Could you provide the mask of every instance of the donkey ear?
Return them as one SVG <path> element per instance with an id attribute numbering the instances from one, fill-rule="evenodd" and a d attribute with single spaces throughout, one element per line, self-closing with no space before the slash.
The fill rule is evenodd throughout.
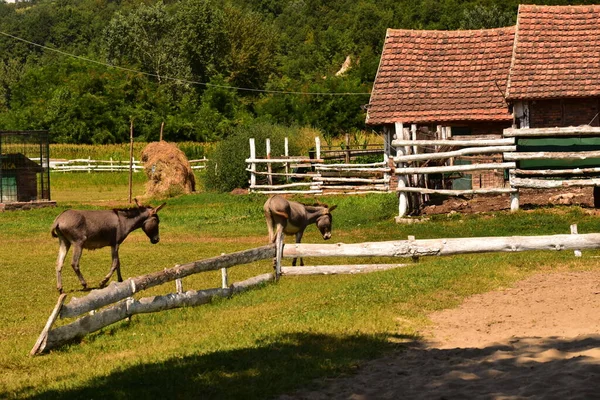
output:
<path id="1" fill-rule="evenodd" d="M 328 211 L 329 209 L 329 213 L 330 212 L 337 208 L 337 205 L 332 205 L 334 206 L 329 207 Z"/>
<path id="2" fill-rule="evenodd" d="M 154 209 L 153 211 L 156 213 L 157 212 L 167 204 L 165 203 L 162 204 Z"/>
<path id="3" fill-rule="evenodd" d="M 138 208 L 141 207 L 141 206 L 138 201 L 137 198 L 134 198 L 135 203 Z"/>

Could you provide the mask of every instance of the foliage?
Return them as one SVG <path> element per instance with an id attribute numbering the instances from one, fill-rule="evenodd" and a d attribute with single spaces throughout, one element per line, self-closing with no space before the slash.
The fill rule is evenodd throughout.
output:
<path id="1" fill-rule="evenodd" d="M 284 138 L 289 137 L 289 154 L 298 154 L 299 149 L 296 143 L 300 136 L 300 130 L 296 128 L 287 128 L 263 122 L 257 122 L 252 124 L 237 127 L 232 134 L 217 144 L 214 149 L 208 156 L 209 160 L 206 167 L 206 173 L 204 177 L 206 189 L 227 192 L 237 188 L 244 188 L 248 187 L 249 174 L 246 170 L 246 159 L 250 156 L 249 138 L 255 138 L 256 157 L 266 158 L 266 139 L 270 138 L 272 154 L 284 154 Z"/>
<path id="2" fill-rule="evenodd" d="M 226 137 L 237 127 L 256 119 L 286 126 L 302 126 L 320 129 L 328 139 L 350 131 L 364 129 L 365 110 L 377 69 L 386 29 L 481 29 L 515 24 L 518 4 L 517 0 L 442 0 L 397 1 L 393 0 L 182 0 L 176 1 L 152 0 L 136 1 L 37 0 L 11 4 L 0 2 L 0 31 L 8 35 L 0 34 L 0 129 L 48 129 L 58 143 L 126 143 L 131 119 L 135 121 L 137 136 L 146 141 L 156 140 L 163 121 L 165 138 L 174 141 L 217 141 Z M 594 0 L 572 1 L 546 0 L 537 4 L 591 4 Z M 349 70 L 340 71 L 345 60 L 350 60 Z M 307 93 L 352 93 L 333 96 Z"/>

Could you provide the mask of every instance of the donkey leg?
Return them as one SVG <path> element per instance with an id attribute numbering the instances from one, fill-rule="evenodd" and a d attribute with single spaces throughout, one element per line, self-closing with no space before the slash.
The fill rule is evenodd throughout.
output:
<path id="1" fill-rule="evenodd" d="M 81 245 L 76 243 L 73 248 L 73 252 L 72 267 L 79 279 L 83 287 L 83 289 L 87 289 L 87 284 L 81 272 L 80 271 L 79 264 L 83 249 Z"/>
<path id="2" fill-rule="evenodd" d="M 296 233 L 295 237 L 295 241 L 296 243 L 300 243 L 303 235 L 303 231 L 300 231 Z M 294 258 L 292 262 L 292 266 L 296 266 L 296 264 L 297 258 Z M 300 266 L 304 266 L 303 259 L 304 258 L 300 258 Z"/>
<path id="3" fill-rule="evenodd" d="M 270 243 L 275 243 L 278 237 L 280 237 L 283 233 L 283 229 L 284 229 L 283 225 L 279 224 L 277 224 L 276 232 L 274 233 L 273 234 L 273 229 L 271 226 L 269 234 L 272 235 L 272 241 L 270 238 Z M 273 259 L 273 268 L 276 269 L 277 263 L 277 259 L 275 256 Z"/>
<path id="4" fill-rule="evenodd" d="M 61 272 L 63 267 L 66 256 L 71 245 L 69 241 L 63 240 L 62 237 L 59 241 L 59 251 L 57 259 L 56 270 L 57 286 L 57 290 L 62 294 L 62 276 Z"/>
<path id="5" fill-rule="evenodd" d="M 118 271 L 117 274 L 120 283 L 122 280 L 120 272 L 120 261 L 118 253 L 119 246 L 117 245 L 116 245 L 112 247 L 111 246 L 112 264 L 110 271 L 100 283 L 100 287 L 104 287 L 111 277 L 115 271 L 115 270 Z"/>

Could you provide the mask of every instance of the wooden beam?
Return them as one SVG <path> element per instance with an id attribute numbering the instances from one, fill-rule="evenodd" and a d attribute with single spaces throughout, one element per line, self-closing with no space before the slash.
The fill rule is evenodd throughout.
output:
<path id="1" fill-rule="evenodd" d="M 444 152 L 419 154 L 415 155 L 406 155 L 393 157 L 395 162 L 406 162 L 421 161 L 435 159 L 444 159 L 475 154 L 505 153 L 507 152 L 516 151 L 516 146 L 491 146 L 489 147 L 478 147 L 464 148 L 459 150 Z"/>
<path id="2" fill-rule="evenodd" d="M 517 252 L 537 250 L 560 250 L 593 249 L 600 248 L 600 233 L 574 235 L 568 234 L 559 235 L 491 237 L 457 238 L 406 240 L 377 242 L 369 242 L 350 244 L 339 243 L 333 244 L 286 244 L 283 253 L 283 257 L 288 258 L 311 257 L 401 257 L 442 256 L 460 254 L 495 252 Z"/>
<path id="3" fill-rule="evenodd" d="M 516 162 L 508 162 L 506 163 L 488 163 L 464 165 L 443 166 L 425 167 L 413 167 L 397 168 L 395 171 L 396 175 L 403 175 L 419 173 L 424 174 L 443 173 L 460 172 L 481 170 L 504 169 L 511 169 L 516 167 Z"/>
<path id="4" fill-rule="evenodd" d="M 508 128 L 504 129 L 503 134 L 504 138 L 513 137 L 539 137 L 548 136 L 552 137 L 563 136 L 600 136 L 600 127 L 594 127 L 585 125 L 587 126 L 569 127 L 541 128 L 525 128 L 521 129 L 515 128 Z"/>
<path id="5" fill-rule="evenodd" d="M 396 147 L 403 146 L 416 146 L 420 147 L 429 146 L 442 146 L 457 147 L 464 146 L 477 147 L 490 146 L 515 145 L 515 138 L 506 138 L 504 139 L 471 140 L 415 140 L 417 141 L 410 140 L 402 140 L 398 139 L 392 141 L 392 145 Z"/>
<path id="6" fill-rule="evenodd" d="M 529 160 L 554 160 L 552 159 L 561 160 L 585 160 L 591 158 L 600 158 L 600 151 L 582 151 L 578 152 L 504 152 L 504 159 L 508 161 Z"/>

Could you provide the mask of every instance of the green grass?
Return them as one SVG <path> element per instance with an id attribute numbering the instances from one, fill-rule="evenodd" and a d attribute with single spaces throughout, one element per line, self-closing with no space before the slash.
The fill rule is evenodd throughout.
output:
<path id="1" fill-rule="evenodd" d="M 350 373 L 362 362 L 401 348 L 405 340 L 420 340 L 418 332 L 429 323 L 427 316 L 431 311 L 457 306 L 466 296 L 508 286 L 533 273 L 557 270 L 598 269 L 594 251 L 584 251 L 582 258 L 574 258 L 572 252 L 499 253 L 448 257 L 425 257 L 405 268 L 363 275 L 284 277 L 279 282 L 204 306 L 134 316 L 130 322 L 120 322 L 39 357 L 28 356 L 57 299 L 54 266 L 58 248 L 56 240 L 50 237 L 49 228 L 55 216 L 68 207 L 102 208 L 127 205 L 127 174 L 51 174 L 53 199 L 59 201 L 56 208 L 0 213 L 0 398 L 96 398 L 191 398 L 254 399 L 271 398 L 310 384 L 316 379 Z M 123 278 L 154 272 L 179 264 L 266 244 L 266 228 L 261 209 L 265 196 L 199 193 L 167 200 L 167 205 L 161 212 L 161 243 L 152 246 L 141 231 L 133 232 L 121 247 Z M 599 232 L 600 217 L 577 207 L 559 207 L 509 213 L 439 216 L 417 225 L 396 225 L 397 198 L 392 194 L 346 197 L 298 198 L 310 204 L 318 200 L 338 207 L 334 212 L 333 242 L 348 242 L 406 239 L 410 234 L 418 238 L 530 235 L 569 233 L 569 224 L 577 223 L 580 233 Z M 80 266 L 90 285 L 97 285 L 110 266 L 110 249 L 84 251 Z M 230 269 L 230 280 L 237 281 L 272 270 L 270 259 Z M 220 286 L 220 273 L 211 272 L 184 278 L 184 289 L 199 289 Z M 85 295 L 68 264 L 63 269 L 63 285 L 70 297 Z M 385 262 L 389 259 L 305 259 L 306 264 Z M 173 282 L 142 293 L 138 297 L 174 292 Z M 135 174 L 133 196 L 143 195 L 143 174 Z M 307 230 L 304 242 L 323 242 L 313 226 Z M 163 200 L 145 200 L 157 206 Z"/>

